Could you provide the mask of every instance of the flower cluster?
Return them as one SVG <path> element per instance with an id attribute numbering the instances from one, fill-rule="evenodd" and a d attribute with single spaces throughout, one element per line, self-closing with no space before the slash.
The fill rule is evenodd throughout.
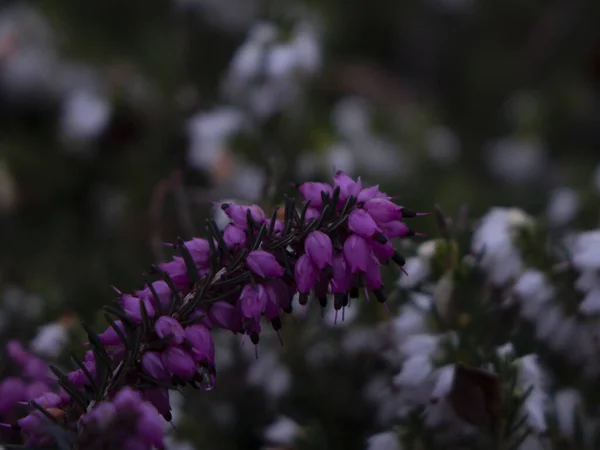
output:
<path id="1" fill-rule="evenodd" d="M 349 306 L 350 299 L 363 291 L 367 299 L 370 292 L 380 303 L 385 304 L 381 267 L 393 262 L 402 267 L 404 260 L 394 249 L 390 240 L 415 235 L 403 219 L 420 215 L 399 206 L 376 186 L 363 188 L 362 183 L 339 171 L 335 176 L 333 185 L 311 182 L 297 186 L 304 201 L 300 210 L 293 199 L 287 199 L 281 220 L 276 210 L 269 219 L 259 206 L 220 205 L 230 221 L 221 231 L 212 219 L 207 223 L 207 239 L 178 240 L 172 247 L 180 253 L 170 261 L 153 267 L 156 281 L 147 280 L 146 287 L 131 294 L 118 291 L 117 302 L 105 308 L 110 326 L 97 336 L 86 326 L 91 347 L 82 361 L 74 358 L 77 369 L 67 374 L 52 366 L 63 394 L 49 394 L 50 400 L 33 404 L 37 408 L 15 425 L 35 444 L 44 444 L 57 437 L 50 431 L 57 427 L 42 427 L 45 419 L 70 432 L 77 446 L 105 448 L 113 438 L 139 449 L 163 446 L 163 422 L 171 420 L 169 390 L 188 385 L 198 389 L 211 390 L 215 381 L 215 348 L 211 330 L 220 328 L 249 337 L 255 345 L 259 344 L 263 316 L 278 333 L 282 326 L 281 313 L 291 313 L 295 297 L 299 305 L 306 306 L 313 295 L 324 308 L 331 297 L 337 312 Z"/>

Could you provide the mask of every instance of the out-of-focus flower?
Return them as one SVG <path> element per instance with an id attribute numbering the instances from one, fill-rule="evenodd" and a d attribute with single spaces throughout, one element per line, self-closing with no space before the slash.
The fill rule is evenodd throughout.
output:
<path id="1" fill-rule="evenodd" d="M 574 189 L 568 188 L 560 188 L 552 191 L 548 204 L 546 214 L 550 223 L 555 226 L 564 226 L 570 223 L 574 218 L 579 210 L 580 202 L 578 194 Z"/>
<path id="2" fill-rule="evenodd" d="M 478 254 L 482 252 L 481 265 L 486 271 L 491 281 L 496 284 L 502 285 L 513 278 L 521 271 L 522 265 L 519 253 L 513 242 L 516 233 L 520 227 L 526 227 L 532 225 L 532 220 L 519 209 L 493 208 L 481 221 L 479 226 L 474 234 L 472 242 L 472 250 Z"/>
<path id="3" fill-rule="evenodd" d="M 499 140 L 490 145 L 487 151 L 487 155 L 486 162 L 490 171 L 496 176 L 501 179 L 516 184 L 531 182 L 537 180 L 545 170 L 546 160 L 546 152 L 540 141 L 532 138 L 526 140 L 512 137 Z"/>

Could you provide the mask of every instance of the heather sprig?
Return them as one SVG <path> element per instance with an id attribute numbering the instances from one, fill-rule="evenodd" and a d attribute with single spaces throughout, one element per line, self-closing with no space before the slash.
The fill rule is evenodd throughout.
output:
<path id="1" fill-rule="evenodd" d="M 215 348 L 211 331 L 219 328 L 249 337 L 255 346 L 259 344 L 263 316 L 278 334 L 282 326 L 281 314 L 292 312 L 295 297 L 302 307 L 315 297 L 323 308 L 331 295 L 336 312 L 349 306 L 350 298 L 371 292 L 380 303 L 385 304 L 381 267 L 393 263 L 402 266 L 405 260 L 393 247 L 391 240 L 416 235 L 403 220 L 421 215 L 396 204 L 376 186 L 363 188 L 361 182 L 340 171 L 335 174 L 333 185 L 309 182 L 297 186 L 303 201 L 299 208 L 294 198 L 286 198 L 281 221 L 276 210 L 269 218 L 257 205 L 246 206 L 228 203 L 219 205 L 231 221 L 222 231 L 212 219 L 206 223 L 206 238 L 179 239 L 170 246 L 179 254 L 170 261 L 153 266 L 142 289 L 130 294 L 115 289 L 117 297 L 114 303 L 105 307 L 108 329 L 97 335 L 84 323 L 90 347 L 82 361 L 73 355 L 74 371 L 67 373 L 51 365 L 63 395 L 54 395 L 50 404 L 32 403 L 33 410 L 11 427 L 23 433 L 32 448 L 53 443 L 65 448 L 105 449 L 114 447 L 138 449 L 163 448 L 163 423 L 171 420 L 169 391 L 187 386 L 204 390 L 213 389 L 216 377 Z"/>

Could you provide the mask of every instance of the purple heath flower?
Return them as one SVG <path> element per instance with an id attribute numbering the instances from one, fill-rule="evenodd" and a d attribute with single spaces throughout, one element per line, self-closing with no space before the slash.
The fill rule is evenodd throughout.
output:
<path id="1" fill-rule="evenodd" d="M 336 253 L 333 258 L 332 270 L 333 274 L 330 284 L 331 285 L 332 293 L 344 293 L 350 290 L 352 278 L 352 275 L 349 267 L 341 253 Z"/>
<path id="2" fill-rule="evenodd" d="M 141 364 L 144 371 L 150 376 L 158 380 L 163 381 L 168 381 L 170 378 L 162 362 L 161 355 L 157 352 L 152 351 L 148 351 L 144 352 L 141 358 Z"/>
<path id="3" fill-rule="evenodd" d="M 9 377 L 0 382 L 0 414 L 4 414 L 10 411 L 17 403 L 26 399 L 26 386 L 24 381 L 15 377 Z"/>
<path id="4" fill-rule="evenodd" d="M 338 171 L 334 178 L 334 186 L 340 188 L 340 194 L 339 199 L 343 204 L 350 196 L 358 197 L 362 189 L 362 183 L 359 176 L 357 181 L 354 180 L 343 171 Z"/>
<path id="5" fill-rule="evenodd" d="M 168 388 L 158 387 L 151 387 L 153 388 L 144 389 L 143 394 L 144 398 L 153 405 L 156 410 L 168 421 L 171 421 L 172 417 L 171 412 L 171 408 Z"/>
<path id="6" fill-rule="evenodd" d="M 249 253 L 246 259 L 246 262 L 250 270 L 255 274 L 261 277 L 280 277 L 284 274 L 285 270 L 277 261 L 274 255 L 263 250 L 256 250 Z"/>
<path id="7" fill-rule="evenodd" d="M 225 243 L 229 249 L 242 248 L 246 246 L 247 240 L 246 233 L 241 228 L 234 224 L 230 224 L 225 227 L 224 232 L 223 238 Z"/>
<path id="8" fill-rule="evenodd" d="M 169 335 L 173 335 L 170 342 L 174 344 L 180 344 L 183 342 L 185 335 L 183 328 L 177 320 L 171 317 L 166 316 L 162 316 L 158 318 L 155 324 L 155 330 L 159 338 L 163 339 Z"/>
<path id="9" fill-rule="evenodd" d="M 371 241 L 371 248 L 373 252 L 379 263 L 383 264 L 387 263 L 389 259 L 393 257 L 395 253 L 393 246 L 388 242 L 384 244 L 376 241 Z"/>
<path id="10" fill-rule="evenodd" d="M 206 239 L 198 238 L 194 238 L 184 243 L 185 246 L 188 250 L 195 264 L 200 267 L 208 267 L 210 263 L 210 247 L 209 243 Z"/>
<path id="11" fill-rule="evenodd" d="M 396 220 L 384 224 L 383 226 L 384 234 L 389 238 L 399 238 L 407 236 L 411 233 L 410 229 L 405 223 L 398 220 Z"/>
<path id="12" fill-rule="evenodd" d="M 112 326 L 108 326 L 106 330 L 98 335 L 98 337 L 101 343 L 106 346 L 112 346 L 121 345 L 122 341 L 118 334 Z M 125 335 L 124 327 L 121 320 L 116 320 L 114 323 L 123 333 Z"/>
<path id="13" fill-rule="evenodd" d="M 332 263 L 332 259 L 333 249 L 330 237 L 322 231 L 312 231 L 307 237 L 304 245 L 305 251 L 319 270 L 322 270 Z"/>
<path id="14" fill-rule="evenodd" d="M 385 198 L 373 198 L 365 203 L 363 207 L 371 216 L 376 222 L 381 224 L 401 219 L 402 215 L 402 207 Z"/>
<path id="15" fill-rule="evenodd" d="M 371 260 L 367 267 L 365 274 L 365 278 L 367 286 L 371 289 L 377 289 L 383 286 L 381 274 L 381 266 L 375 257 L 371 257 Z"/>
<path id="16" fill-rule="evenodd" d="M 299 258 L 294 267 L 296 284 L 299 292 L 302 293 L 309 293 L 316 284 L 319 274 L 317 269 L 308 255 L 304 254 Z"/>
<path id="17" fill-rule="evenodd" d="M 221 301 L 211 304 L 207 314 L 209 319 L 213 325 L 220 328 L 229 330 L 235 333 L 241 331 L 241 325 L 242 319 L 241 312 L 233 305 L 227 302 Z"/>
<path id="18" fill-rule="evenodd" d="M 239 306 L 243 316 L 247 318 L 260 319 L 261 314 L 265 310 L 267 302 L 267 295 L 263 286 L 259 284 L 255 287 L 251 284 L 247 284 L 243 289 L 240 295 L 239 302 Z"/>
<path id="19" fill-rule="evenodd" d="M 359 209 L 354 209 L 350 214 L 348 218 L 348 226 L 351 231 L 356 234 L 363 237 L 368 238 L 372 237 L 379 229 L 376 223 L 370 215 L 365 210 Z"/>
<path id="20" fill-rule="evenodd" d="M 161 359 L 166 370 L 173 375 L 178 377 L 186 381 L 192 379 L 196 372 L 196 365 L 190 353 L 180 347 L 170 347 L 162 352 Z"/>
<path id="21" fill-rule="evenodd" d="M 363 237 L 356 235 L 351 235 L 344 243 L 343 248 L 344 258 L 350 267 L 351 273 L 361 272 L 366 272 L 370 260 L 371 250 L 369 244 Z"/>
<path id="22" fill-rule="evenodd" d="M 200 324 L 194 324 L 185 328 L 185 335 L 188 342 L 193 346 L 191 351 L 192 355 L 196 361 L 207 361 L 210 365 L 214 364 L 215 345 L 210 331 L 204 326 Z"/>
<path id="23" fill-rule="evenodd" d="M 252 218 L 256 223 L 261 224 L 265 222 L 265 215 L 263 210 L 256 205 L 246 206 L 248 205 L 225 204 L 221 206 L 225 213 L 236 225 L 244 230 L 247 230 L 247 215 L 249 210 Z"/>
<path id="24" fill-rule="evenodd" d="M 122 305 L 125 312 L 135 323 L 140 324 L 142 320 L 141 304 L 143 303 L 147 313 L 148 317 L 155 317 L 155 310 L 152 304 L 149 299 L 141 299 L 128 294 L 122 294 L 121 299 Z"/>
<path id="25" fill-rule="evenodd" d="M 321 193 L 324 192 L 331 196 L 333 192 L 333 188 L 329 184 L 316 182 L 306 182 L 299 186 L 298 188 L 300 192 L 304 199 L 311 202 L 310 204 L 311 208 L 317 208 L 317 209 L 322 207 L 322 200 Z"/>
<path id="26" fill-rule="evenodd" d="M 379 185 L 376 185 L 371 187 L 363 189 L 360 192 L 357 199 L 358 203 L 364 203 L 372 199 L 378 197 L 376 196 L 380 193 L 379 189 Z"/>

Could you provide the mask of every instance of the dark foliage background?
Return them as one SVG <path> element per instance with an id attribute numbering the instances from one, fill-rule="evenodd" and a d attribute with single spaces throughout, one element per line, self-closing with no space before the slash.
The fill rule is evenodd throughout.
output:
<path id="1" fill-rule="evenodd" d="M 340 139 L 331 114 L 342 99 L 359 97 L 370 103 L 370 133 L 387 138 L 393 151 L 404 156 L 397 173 L 383 170 L 388 162 L 374 154 L 368 168 L 360 164 L 371 151 L 368 143 L 352 156 L 354 171 L 416 210 L 431 210 L 436 203 L 453 212 L 466 203 L 475 218 L 494 205 L 520 207 L 545 221 L 549 195 L 554 188 L 571 187 L 579 193 L 580 206 L 575 226 L 594 227 L 598 222 L 598 193 L 592 181 L 600 160 L 600 3 L 593 0 L 518 1 L 420 0 L 237 1 L 45 0 L 41 2 L 4 1 L 0 3 L 0 282 L 3 292 L 15 287 L 43 298 L 42 313 L 7 334 L 29 339 L 38 325 L 56 320 L 68 311 L 94 322 L 100 307 L 112 298 L 111 284 L 128 291 L 140 287 L 142 272 L 165 253 L 159 242 L 200 234 L 212 201 L 235 197 L 245 200 L 243 191 L 231 189 L 239 174 L 229 166 L 257 165 L 264 174 L 264 202 L 290 191 L 287 181 L 329 177 L 332 168 L 326 152 Z M 304 332 L 290 321 L 280 356 L 294 376 L 286 398 L 273 404 L 258 387 L 249 393 L 241 381 L 248 364 L 233 343 L 235 367 L 226 370 L 215 391 L 194 399 L 180 430 L 203 448 L 259 448 L 262 429 L 282 412 L 293 416 L 320 437 L 309 448 L 362 448 L 363 439 L 376 430 L 369 420 L 373 413 L 355 397 L 368 378 L 369 370 L 386 371 L 384 362 L 361 357 L 351 363 L 340 357 L 317 369 L 305 363 L 305 354 L 327 333 L 337 336 L 340 331 L 325 327 L 310 338 L 298 338 Z M 270 20 L 289 33 L 298 17 L 309 17 L 318 24 L 322 63 L 318 71 L 303 84 L 303 107 L 255 122 L 252 134 L 227 141 L 227 155 L 203 167 L 189 164 L 193 141 L 185 122 L 196 114 L 234 103 L 224 98 L 221 88 L 230 60 L 259 20 Z M 97 91 L 112 111 L 98 131 L 75 143 L 61 135 L 61 121 L 73 86 Z M 432 156 L 440 126 L 453 142 L 447 159 Z M 214 426 L 216 407 L 223 404 L 236 411 L 234 425 Z M 300 170 L 307 154 L 321 162 L 309 170 Z M 418 224 L 425 233 L 436 233 L 433 219 Z M 366 311 L 366 322 L 382 319 L 382 315 Z M 492 154 L 498 141 L 506 145 Z"/>

